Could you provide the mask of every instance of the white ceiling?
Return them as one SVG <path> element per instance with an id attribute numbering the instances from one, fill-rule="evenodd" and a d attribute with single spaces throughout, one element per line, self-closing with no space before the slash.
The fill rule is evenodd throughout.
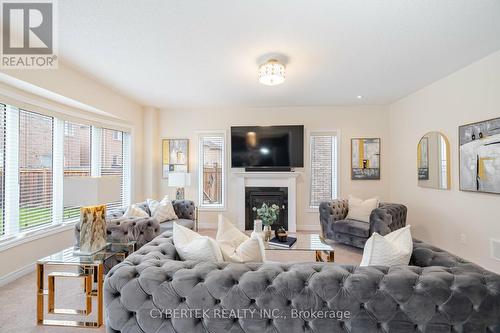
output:
<path id="1" fill-rule="evenodd" d="M 282 0 L 198 0 L 59 0 L 59 48 L 62 61 L 92 76 L 144 105 L 163 107 L 264 106 L 379 104 L 388 104 L 493 52 L 500 49 L 500 1 L 496 0 Z M 273 87 L 263 86 L 257 82 L 257 64 L 274 52 L 286 59 L 287 78 L 284 84 Z"/>

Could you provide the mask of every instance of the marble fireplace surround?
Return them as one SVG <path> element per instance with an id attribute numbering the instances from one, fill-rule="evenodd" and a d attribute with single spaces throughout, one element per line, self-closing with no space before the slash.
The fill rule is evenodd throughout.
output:
<path id="1" fill-rule="evenodd" d="M 238 204 L 237 208 L 238 226 L 240 230 L 245 230 L 245 187 L 286 187 L 288 190 L 288 231 L 292 232 L 296 232 L 296 227 L 297 223 L 296 219 L 297 215 L 296 213 L 297 209 L 296 188 L 297 178 L 302 173 L 298 172 L 233 172 L 233 175 L 236 176 L 237 184 L 237 189 L 236 200 Z"/>

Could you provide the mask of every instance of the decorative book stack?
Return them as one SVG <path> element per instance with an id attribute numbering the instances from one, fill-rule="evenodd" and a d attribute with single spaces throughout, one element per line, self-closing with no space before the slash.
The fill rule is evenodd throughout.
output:
<path id="1" fill-rule="evenodd" d="M 297 239 L 294 237 L 292 237 L 288 236 L 286 241 L 284 242 L 280 241 L 277 237 L 275 237 L 270 240 L 269 241 L 269 246 L 284 248 L 290 248 L 293 246 Z"/>

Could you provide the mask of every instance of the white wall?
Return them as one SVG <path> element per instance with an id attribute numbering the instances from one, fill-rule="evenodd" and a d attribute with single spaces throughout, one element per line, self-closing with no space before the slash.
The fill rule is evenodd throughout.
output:
<path id="1" fill-rule="evenodd" d="M 159 187 L 160 167 L 161 163 L 160 158 L 160 141 L 158 132 L 159 128 L 158 120 L 159 118 L 159 110 L 153 107 L 144 107 L 144 114 L 143 128 L 144 132 L 144 156 L 143 179 L 143 183 L 144 197 L 150 198 L 158 196 L 157 192 Z"/>
<path id="2" fill-rule="evenodd" d="M 132 202 L 144 200 L 143 183 L 143 112 L 141 106 L 134 102 L 72 69 L 60 63 L 58 70 L 9 70 L 1 72 L 8 75 L 96 108 L 116 117 L 132 125 L 133 140 L 132 145 L 132 180 Z M 64 232 L 35 240 L 4 251 L 0 252 L 0 280 L 7 274 L 23 268 L 42 257 L 74 244 L 73 230 Z"/>
<path id="3" fill-rule="evenodd" d="M 490 258 L 490 238 L 500 239 L 500 195 L 473 193 L 459 191 L 458 130 L 459 125 L 500 117 L 500 51 L 489 56 L 393 104 L 390 108 L 391 177 L 390 185 L 391 201 L 406 203 L 409 209 L 408 223 L 412 225 L 416 237 L 470 260 L 496 272 L 500 272 L 500 262 Z M 417 187 L 417 176 L 416 155 L 419 138 L 430 131 L 440 131 L 450 139 L 452 184 L 450 191 L 436 190 Z M 466 244 L 461 244 L 461 233 L 467 238 Z"/>
<path id="4" fill-rule="evenodd" d="M 362 106 L 358 107 L 303 107 L 257 108 L 208 109 L 200 109 L 160 110 L 160 137 L 165 138 L 190 138 L 189 167 L 193 176 L 192 186 L 186 189 L 186 198 L 197 200 L 197 174 L 198 170 L 197 159 L 197 132 L 209 130 L 226 130 L 229 138 L 229 127 L 235 125 L 275 125 L 304 124 L 306 131 L 323 130 L 341 130 L 340 164 L 339 187 L 341 196 L 352 194 L 365 198 L 377 195 L 386 201 L 389 197 L 389 133 L 388 108 L 379 106 Z M 365 181 L 350 181 L 350 139 L 354 137 L 381 137 L 381 180 Z M 316 211 L 312 212 L 307 212 L 308 200 L 307 168 L 298 179 L 297 190 L 297 229 L 319 230 L 319 215 Z M 237 203 L 234 199 L 236 191 L 234 179 L 228 167 L 227 216 L 236 221 Z M 200 226 L 216 228 L 217 213 L 202 211 L 200 215 Z M 175 189 L 168 187 L 166 181 L 161 178 L 159 195 L 168 194 L 175 197 Z M 305 158 L 309 154 L 307 141 L 305 147 Z"/>

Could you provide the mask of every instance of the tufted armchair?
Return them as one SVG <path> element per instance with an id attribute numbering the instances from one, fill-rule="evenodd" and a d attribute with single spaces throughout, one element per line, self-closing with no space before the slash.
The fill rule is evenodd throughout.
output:
<path id="1" fill-rule="evenodd" d="M 361 267 L 328 263 L 291 263 L 243 264 L 179 261 L 170 232 L 159 236 L 112 269 L 105 278 L 104 293 L 107 333 L 204 332 L 218 333 L 231 332 L 273 332 L 277 333 L 316 332 L 500 332 L 500 276 L 422 242 L 415 241 L 410 266 L 378 267 Z M 326 318 L 309 316 L 313 312 L 326 314 Z"/>
<path id="2" fill-rule="evenodd" d="M 405 205 L 389 203 L 381 203 L 378 208 L 373 210 L 370 217 L 370 223 L 366 223 L 361 221 L 346 219 L 348 212 L 348 200 L 335 200 L 328 202 L 322 202 L 319 207 L 321 228 L 324 237 L 346 244 L 360 248 L 364 248 L 367 239 L 375 232 L 381 235 L 385 235 L 406 225 L 407 209 Z"/>
<path id="3" fill-rule="evenodd" d="M 109 211 L 106 218 L 107 236 L 108 240 L 114 242 L 120 242 L 137 241 L 136 247 L 139 248 L 153 239 L 161 233 L 165 231 L 172 230 L 174 222 L 192 229 L 196 224 L 196 210 L 194 202 L 189 200 L 174 200 L 172 202 L 175 212 L 179 219 L 165 222 L 157 221 L 151 217 L 140 218 L 134 217 L 123 217 L 126 207 Z M 74 231 L 76 243 L 78 247 L 80 239 L 80 223 L 76 223 Z M 151 216 L 147 202 L 142 202 L 137 205 Z"/>

